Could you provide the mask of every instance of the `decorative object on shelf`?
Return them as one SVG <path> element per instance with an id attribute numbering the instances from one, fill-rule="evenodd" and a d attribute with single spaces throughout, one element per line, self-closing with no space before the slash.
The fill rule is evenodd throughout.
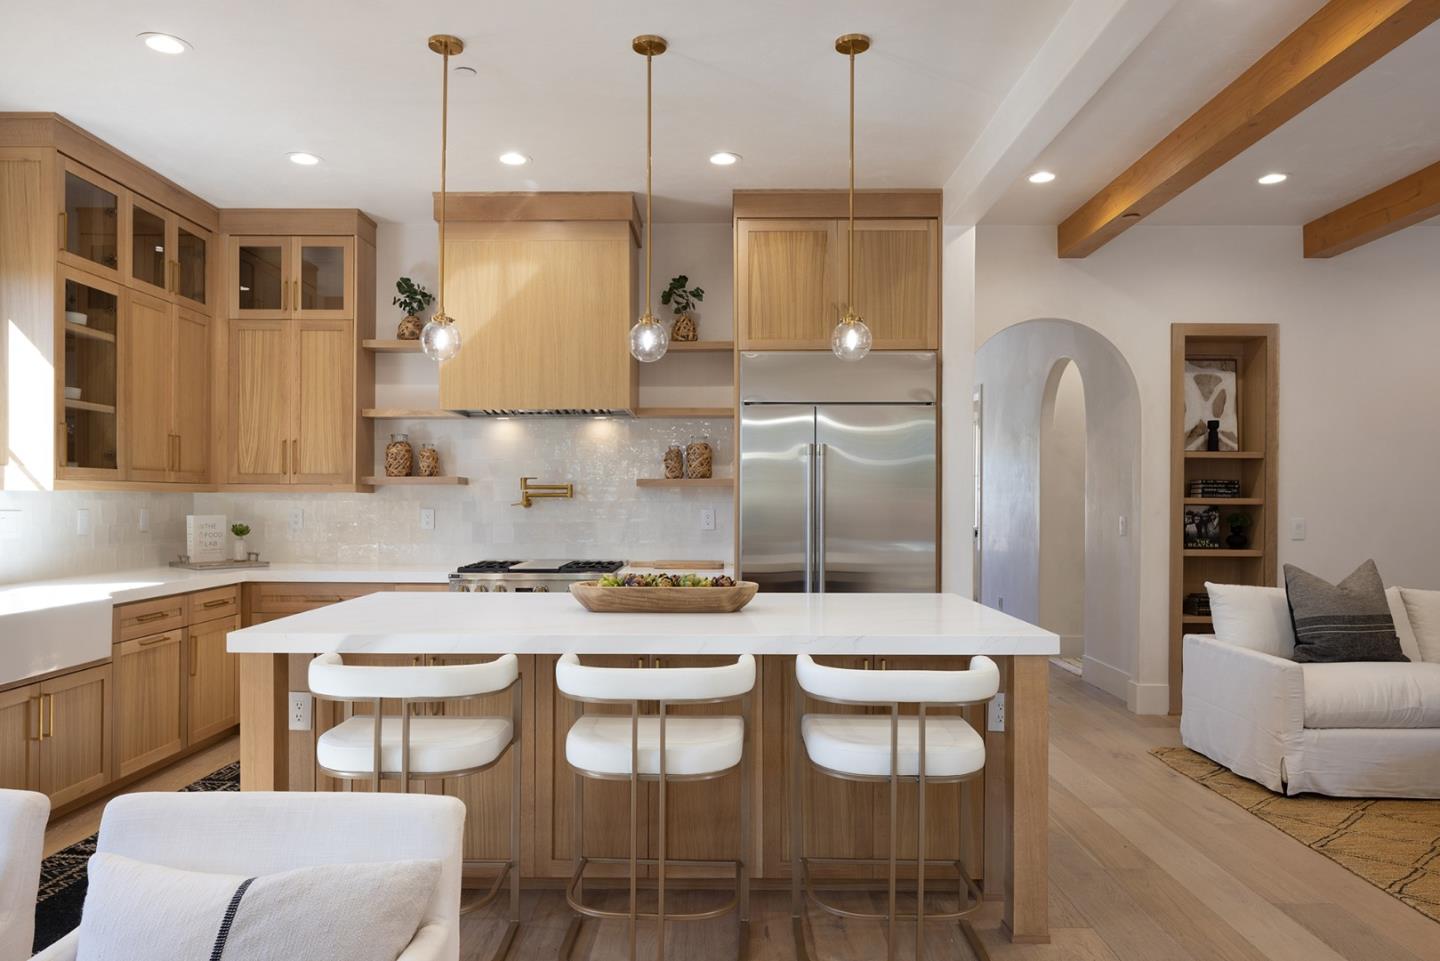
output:
<path id="1" fill-rule="evenodd" d="M 82 399 L 83 393 L 83 388 L 76 386 L 65 386 L 64 391 L 66 400 L 78 400 Z"/>
<path id="2" fill-rule="evenodd" d="M 88 315 L 82 312 L 71 310 L 67 310 L 65 313 L 66 322 L 80 326 L 88 326 Z"/>
<path id="3" fill-rule="evenodd" d="M 663 457 L 663 476 L 668 479 L 676 479 L 683 478 L 685 473 L 684 462 L 684 450 L 679 444 L 669 445 Z"/>
<path id="4" fill-rule="evenodd" d="M 755 582 L 743 581 L 737 583 L 724 574 L 709 578 L 692 574 L 666 574 L 607 575 L 598 580 L 576 582 L 569 587 L 573 597 L 589 611 L 604 613 L 731 613 L 742 609 L 756 594 L 758 586 Z"/>
<path id="5" fill-rule="evenodd" d="M 661 294 L 661 305 L 671 306 L 676 317 L 670 332 L 671 342 L 693 342 L 698 340 L 697 320 L 694 310 L 694 302 L 704 300 L 704 290 L 697 286 L 687 290 L 688 275 L 678 275 L 671 280 L 667 288 Z"/>
<path id="6" fill-rule="evenodd" d="M 1207 591 L 1189 593 L 1184 596 L 1182 604 L 1182 613 L 1188 616 L 1201 617 L 1211 617 L 1210 597 Z"/>
<path id="7" fill-rule="evenodd" d="M 245 539 L 251 531 L 250 525 L 243 523 L 236 523 L 231 525 L 230 530 L 235 539 L 232 545 L 232 559 L 236 561 L 245 561 L 248 556 L 247 546 Z"/>
<path id="8" fill-rule="evenodd" d="M 631 329 L 629 335 L 631 355 L 639 361 L 647 363 L 657 361 L 666 354 L 669 342 L 669 334 L 652 312 L 653 206 L 653 58 L 664 53 L 668 45 L 663 38 L 653 35 L 640 35 L 632 40 L 632 50 L 646 58 L 647 103 L 645 253 L 645 312 Z"/>
<path id="9" fill-rule="evenodd" d="M 418 464 L 417 475 L 424 477 L 437 477 L 441 475 L 440 457 L 437 449 L 431 444 L 422 444 L 418 456 Z"/>
<path id="10" fill-rule="evenodd" d="M 545 498 L 556 498 L 569 499 L 573 497 L 573 484 L 531 484 L 535 477 L 525 476 L 520 479 L 521 500 L 514 503 L 510 506 L 519 506 L 527 509 L 532 507 L 534 499 Z"/>
<path id="11" fill-rule="evenodd" d="M 226 520 L 224 515 L 192 515 L 186 517 L 186 556 L 192 562 L 220 562 L 225 560 Z"/>
<path id="12" fill-rule="evenodd" d="M 247 558 L 235 560 L 199 561 L 194 560 L 186 555 L 179 555 L 177 560 L 168 562 L 168 567 L 198 571 L 209 571 L 230 570 L 254 568 L 266 568 L 270 567 L 270 562 L 260 560 L 257 552 L 249 552 Z"/>
<path id="13" fill-rule="evenodd" d="M 1213 419 L 1206 421 L 1207 434 L 1205 450 L 1208 452 L 1219 452 L 1221 448 L 1220 428 L 1221 422 Z"/>
<path id="14" fill-rule="evenodd" d="M 847 57 L 849 62 L 849 179 L 848 196 L 849 206 L 847 240 L 847 301 L 842 318 L 832 332 L 831 345 L 833 353 L 842 360 L 859 360 L 864 358 L 871 348 L 873 337 L 868 326 L 855 310 L 854 299 L 854 205 L 855 183 L 855 57 L 869 49 L 871 44 L 870 38 L 862 34 L 845 34 L 835 40 L 835 50 Z"/>
<path id="15" fill-rule="evenodd" d="M 708 437 L 691 437 L 686 449 L 685 466 L 685 476 L 689 479 L 704 479 L 712 477 L 713 469 L 713 450 Z"/>
<path id="16" fill-rule="evenodd" d="M 1218 509 L 1212 506 L 1190 506 L 1185 509 L 1184 528 L 1184 545 L 1186 549 L 1210 549 L 1220 547 L 1219 534 L 1220 518 Z"/>
<path id="17" fill-rule="evenodd" d="M 1201 478 L 1187 480 L 1186 497 L 1212 497 L 1222 499 L 1236 498 L 1240 497 L 1240 480 L 1224 479 Z"/>
<path id="18" fill-rule="evenodd" d="M 391 303 L 405 311 L 405 315 L 397 327 L 396 338 L 400 340 L 419 340 L 425 323 L 418 316 L 425 311 L 434 298 L 425 288 L 407 277 L 400 277 L 396 283 L 397 295 Z"/>
<path id="19" fill-rule="evenodd" d="M 449 58 L 464 51 L 464 42 L 452 35 L 438 34 L 429 37 L 428 48 L 443 57 L 442 78 L 442 119 L 440 169 L 440 201 L 438 270 L 438 309 L 421 331 L 421 347 L 426 355 L 437 362 L 443 362 L 455 356 L 461 348 L 461 334 L 445 310 L 446 253 L 445 248 L 447 195 L 446 184 L 446 166 L 448 139 L 448 100 Z"/>
<path id="20" fill-rule="evenodd" d="M 413 462 L 413 450 L 406 433 L 392 433 L 385 449 L 385 475 L 392 477 L 405 477 L 411 474 Z"/>
<path id="21" fill-rule="evenodd" d="M 1226 522 L 1230 529 L 1230 533 L 1226 539 L 1226 545 L 1233 549 L 1244 549 L 1249 547 L 1250 541 L 1248 530 L 1253 524 L 1252 518 L 1248 514 L 1240 513 L 1232 513 L 1226 518 Z"/>
<path id="22" fill-rule="evenodd" d="M 1184 364 L 1185 432 L 1185 450 L 1236 451 L 1240 449 L 1239 425 L 1238 360 L 1234 358 L 1187 357 Z M 1212 431 L 1217 434 L 1217 447 L 1209 447 Z M 1218 421 L 1212 428 L 1211 421 Z"/>

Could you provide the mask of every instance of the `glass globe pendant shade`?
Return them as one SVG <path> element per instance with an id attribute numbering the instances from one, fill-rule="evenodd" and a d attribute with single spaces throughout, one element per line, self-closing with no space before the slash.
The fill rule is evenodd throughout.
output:
<path id="1" fill-rule="evenodd" d="M 420 336 L 422 352 L 435 362 L 443 362 L 455 356 L 461 347 L 461 333 L 449 317 L 442 313 L 437 313 L 425 325 Z"/>
<path id="2" fill-rule="evenodd" d="M 631 328 L 629 336 L 631 355 L 639 361 L 647 363 L 657 361 L 665 355 L 668 348 L 669 336 L 665 326 L 652 315 L 647 313 Z"/>
<path id="3" fill-rule="evenodd" d="M 848 311 L 832 332 L 831 345 L 833 353 L 842 360 L 857 361 L 864 358 L 870 351 L 873 341 L 872 333 L 864 321 L 852 312 Z"/>

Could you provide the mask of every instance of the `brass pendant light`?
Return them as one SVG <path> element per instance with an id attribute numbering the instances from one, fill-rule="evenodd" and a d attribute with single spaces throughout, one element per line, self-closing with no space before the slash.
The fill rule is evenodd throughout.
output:
<path id="1" fill-rule="evenodd" d="M 440 166 L 440 188 L 438 308 L 421 332 L 421 347 L 426 356 L 437 362 L 442 362 L 455 356 L 461 348 L 461 335 L 453 320 L 445 313 L 445 249 L 447 197 L 446 190 L 446 163 L 448 142 L 448 96 L 449 58 L 464 51 L 464 42 L 453 35 L 438 34 L 428 38 L 428 48 L 443 58 L 442 93 L 442 120 Z"/>
<path id="2" fill-rule="evenodd" d="M 646 58 L 647 100 L 647 145 L 645 243 L 645 312 L 631 329 L 629 335 L 631 355 L 641 362 L 653 362 L 664 356 L 668 348 L 669 336 L 665 326 L 652 313 L 653 286 L 651 276 L 652 261 L 653 155 L 653 91 L 652 72 L 653 58 L 664 53 L 669 46 L 663 38 L 653 35 L 640 35 L 632 40 L 632 50 Z"/>
<path id="3" fill-rule="evenodd" d="M 873 338 L 869 328 L 854 309 L 854 207 L 855 183 L 855 57 L 869 49 L 871 44 L 870 38 L 862 34 L 845 34 L 835 40 L 835 50 L 849 59 L 849 220 L 847 236 L 847 301 L 844 314 L 832 333 L 831 342 L 832 351 L 839 359 L 853 361 L 863 359 L 871 349 Z"/>

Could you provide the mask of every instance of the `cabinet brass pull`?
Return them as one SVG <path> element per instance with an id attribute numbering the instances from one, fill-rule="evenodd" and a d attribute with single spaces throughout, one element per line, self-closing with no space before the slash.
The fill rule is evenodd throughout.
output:
<path id="1" fill-rule="evenodd" d="M 880 671 L 888 670 L 888 662 L 886 658 L 882 658 L 880 662 Z"/>
<path id="2" fill-rule="evenodd" d="M 42 714 L 44 699 L 43 695 L 33 698 L 36 705 L 35 722 L 36 734 L 32 736 L 31 731 L 30 718 L 27 710 L 26 721 L 27 730 L 26 739 L 38 742 L 43 740 L 43 716 Z"/>
<path id="3" fill-rule="evenodd" d="M 637 668 L 644 669 L 644 661 L 643 657 L 637 657 Z"/>
<path id="4" fill-rule="evenodd" d="M 282 439 L 282 458 L 281 471 L 282 475 L 289 475 L 288 460 L 288 452 L 289 446 L 287 442 Z"/>
<path id="5" fill-rule="evenodd" d="M 306 602 L 315 603 L 338 603 L 343 599 L 337 595 L 331 596 L 306 596 L 302 599 Z"/>
<path id="6" fill-rule="evenodd" d="M 143 647 L 172 640 L 173 636 L 167 633 L 139 640 L 139 646 Z"/>
<path id="7" fill-rule="evenodd" d="M 297 312 L 301 310 L 301 297 L 300 282 L 298 279 L 293 281 L 294 289 L 293 299 L 294 305 L 293 309 Z"/>
<path id="8" fill-rule="evenodd" d="M 55 694 L 50 694 L 46 695 L 49 700 L 49 715 L 48 736 L 53 739 L 55 730 Z"/>
<path id="9" fill-rule="evenodd" d="M 297 474 L 301 473 L 298 451 L 298 438 L 292 441 L 292 452 L 291 457 L 293 468 L 293 472 Z"/>
<path id="10" fill-rule="evenodd" d="M 663 667 L 663 658 L 657 657 L 655 659 L 654 667 L 659 668 Z"/>
<path id="11" fill-rule="evenodd" d="M 181 264 L 177 259 L 171 263 L 173 269 L 172 278 L 172 292 L 178 294 L 179 280 Z"/>
<path id="12" fill-rule="evenodd" d="M 189 676 L 193 677 L 197 675 L 198 642 L 196 636 L 192 634 L 189 639 Z"/>
<path id="13" fill-rule="evenodd" d="M 282 312 L 288 310 L 288 300 L 289 284 L 282 280 L 281 285 L 281 308 Z"/>
<path id="14" fill-rule="evenodd" d="M 140 615 L 135 618 L 137 623 L 148 623 L 168 616 L 169 611 L 158 611 Z"/>
<path id="15" fill-rule="evenodd" d="M 227 605 L 231 603 L 231 598 L 224 598 L 220 599 L 214 599 L 203 603 L 202 607 L 206 609 Z"/>
<path id="16" fill-rule="evenodd" d="M 68 250 L 68 217 L 67 212 L 61 211 L 58 215 L 58 250 L 63 251 Z"/>

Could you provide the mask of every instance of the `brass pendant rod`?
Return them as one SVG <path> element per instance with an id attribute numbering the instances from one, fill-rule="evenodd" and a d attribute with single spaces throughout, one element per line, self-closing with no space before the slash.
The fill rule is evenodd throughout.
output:
<path id="1" fill-rule="evenodd" d="M 445 312 L 445 280 L 446 264 L 445 243 L 446 235 L 447 177 L 448 119 L 448 80 L 449 72 L 448 63 L 450 54 L 448 45 L 442 52 L 442 144 L 440 168 L 441 201 L 439 239 L 439 290 L 438 294 L 439 314 L 442 318 L 448 316 Z"/>
<path id="2" fill-rule="evenodd" d="M 646 318 L 652 318 L 652 288 L 653 214 L 653 54 L 646 53 L 647 73 L 647 163 L 646 186 L 647 201 L 646 214 L 646 309 L 645 314 Z"/>
<path id="3" fill-rule="evenodd" d="M 853 291 L 854 271 L 854 205 L 855 183 L 855 53 L 852 47 L 848 55 L 849 65 L 849 220 L 847 240 L 847 314 L 854 315 Z"/>

